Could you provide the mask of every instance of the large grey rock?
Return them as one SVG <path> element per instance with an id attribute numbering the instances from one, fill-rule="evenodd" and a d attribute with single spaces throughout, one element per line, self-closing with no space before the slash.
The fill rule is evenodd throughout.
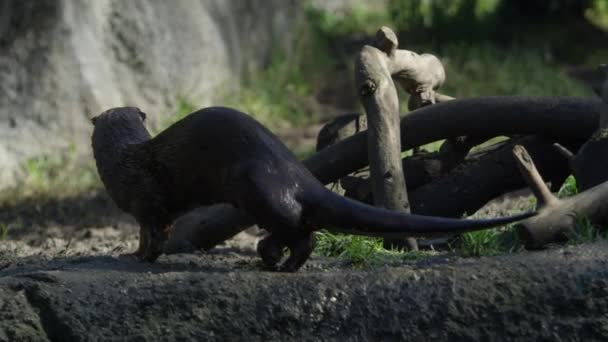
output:
<path id="1" fill-rule="evenodd" d="M 234 253 L 164 256 L 155 263 L 143 263 L 106 256 L 63 257 L 45 260 L 38 256 L 16 260 L 3 267 L 0 253 L 0 341 L 268 341 L 604 341 L 608 339 L 608 262 L 608 242 L 597 243 L 530 253 L 471 259 L 437 257 L 388 267 L 376 267 L 359 270 L 332 267 L 315 256 L 301 272 L 290 274 L 262 272 L 250 257 Z"/>
<path id="2" fill-rule="evenodd" d="M 19 178 L 21 164 L 30 157 L 47 153 L 56 153 L 72 145 L 80 152 L 89 151 L 90 117 L 109 107 L 135 104 L 148 112 L 153 127 L 158 127 L 175 106 L 177 99 L 183 97 L 202 105 L 219 104 L 213 101 L 237 88 L 242 72 L 267 63 L 274 50 L 289 47 L 297 22 L 299 2 L 279 0 L 225 1 L 221 0 L 183 0 L 177 1 L 147 0 L 114 1 L 110 0 L 8 0 L 0 2 L 0 188 L 6 188 Z"/>

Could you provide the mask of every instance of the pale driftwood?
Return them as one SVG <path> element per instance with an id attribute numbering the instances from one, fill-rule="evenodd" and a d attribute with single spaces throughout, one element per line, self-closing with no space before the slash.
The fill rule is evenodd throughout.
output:
<path id="1" fill-rule="evenodd" d="M 431 54 L 419 54 L 415 52 L 401 49 L 398 49 L 398 40 L 396 35 L 389 27 L 381 27 L 376 34 L 376 40 L 374 45 L 378 50 L 383 51 L 387 58 L 383 60 L 381 64 L 398 84 L 410 95 L 410 104 L 408 104 L 410 110 L 416 109 L 427 105 L 451 100 L 451 97 L 437 93 L 436 90 L 442 86 L 446 78 L 445 71 L 443 65 L 437 57 Z"/>
<path id="2" fill-rule="evenodd" d="M 397 49 L 398 41 L 396 36 L 392 30 L 386 27 L 381 27 L 377 33 L 375 46 L 366 45 L 357 56 L 355 63 L 355 79 L 360 99 L 365 109 L 367 117 L 368 131 L 367 140 L 370 174 L 375 205 L 389 209 L 409 213 L 410 211 L 406 185 L 401 160 L 401 149 L 399 117 L 399 101 L 396 88 L 393 81 L 393 77 L 398 78 L 400 74 L 406 75 L 408 71 L 394 68 L 403 64 L 404 69 L 407 56 Z M 402 247 L 402 240 L 391 239 L 385 241 L 385 246 Z M 410 236 L 407 240 L 407 246 L 414 251 L 418 249 L 416 240 Z M 410 89 L 413 85 L 406 84 Z"/>
<path id="3" fill-rule="evenodd" d="M 608 182 L 604 182 L 581 193 L 565 199 L 557 199 L 549 190 L 536 168 L 532 159 L 524 147 L 516 146 L 512 151 L 519 165 L 522 175 L 538 199 L 538 215 L 521 222 L 517 229 L 527 248 L 540 248 L 549 243 L 564 241 L 572 233 L 578 217 L 586 217 L 592 224 L 603 225 L 608 223 Z"/>

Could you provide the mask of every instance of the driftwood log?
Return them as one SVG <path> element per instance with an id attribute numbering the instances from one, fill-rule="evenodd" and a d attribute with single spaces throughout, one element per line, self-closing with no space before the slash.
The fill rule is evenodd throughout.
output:
<path id="1" fill-rule="evenodd" d="M 504 135 L 535 134 L 560 143 L 585 142 L 598 127 L 600 105 L 598 101 L 587 99 L 563 97 L 484 97 L 464 99 L 458 99 L 421 108 L 412 112 L 401 119 L 401 130 L 417 133 L 401 136 L 402 150 L 408 149 L 442 139 L 463 136 L 473 136 L 483 138 Z M 305 160 L 305 164 L 318 179 L 327 184 L 345 176 L 367 165 L 368 161 L 366 150 L 366 132 L 364 131 L 324 149 Z M 209 241 L 224 241 L 250 225 L 242 219 L 233 225 L 233 229 L 217 229 L 215 224 L 203 222 L 195 226 L 184 227 L 180 229 L 187 234 L 172 234 L 170 239 L 178 235 L 186 239 L 193 235 L 208 237 Z M 229 208 L 215 218 L 214 222 L 226 222 L 241 214 L 237 209 Z"/>
<path id="2" fill-rule="evenodd" d="M 402 53 L 397 53 L 398 41 L 393 31 L 386 27 L 382 27 L 377 33 L 375 46 L 366 45 L 357 56 L 355 63 L 355 80 L 359 95 L 367 116 L 368 131 L 367 138 L 367 151 L 369 159 L 370 175 L 374 197 L 374 205 L 401 212 L 410 212 L 406 183 L 403 174 L 401 159 L 401 149 L 399 117 L 399 99 L 393 80 L 401 74 L 406 74 L 403 69 L 392 69 L 403 64 L 405 57 Z M 404 241 L 400 239 L 385 239 L 385 247 L 404 247 Z M 408 237 L 406 243 L 408 248 L 414 250 L 419 249 L 414 237 Z"/>
<path id="3" fill-rule="evenodd" d="M 533 160 L 524 147 L 515 145 L 513 152 L 522 173 L 537 199 L 539 214 L 522 222 L 518 226 L 518 232 L 527 248 L 540 248 L 549 243 L 564 241 L 573 230 L 578 217 L 586 217 L 592 224 L 603 225 L 608 223 L 608 182 L 602 183 L 583 192 L 565 199 L 559 199 L 551 193 L 537 169 Z"/>

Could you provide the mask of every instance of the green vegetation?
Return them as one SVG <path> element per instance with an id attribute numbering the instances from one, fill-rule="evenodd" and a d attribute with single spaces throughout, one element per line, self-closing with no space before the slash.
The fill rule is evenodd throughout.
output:
<path id="1" fill-rule="evenodd" d="M 455 243 L 451 245 L 452 250 L 462 256 L 469 257 L 490 256 L 516 252 L 523 249 L 523 245 L 520 241 L 513 226 L 502 229 L 498 228 L 482 230 L 465 233 L 458 237 Z"/>
<path id="2" fill-rule="evenodd" d="M 558 193 L 558 197 L 562 198 L 565 197 L 569 197 L 577 194 L 578 190 L 576 180 L 571 174 L 564 182 L 560 189 Z"/>
<path id="3" fill-rule="evenodd" d="M 411 42 L 415 44 L 423 43 L 438 47 L 450 42 L 471 42 L 475 44 L 491 42 L 496 46 L 522 45 L 529 48 L 543 50 L 550 55 L 562 61 L 579 64 L 584 62 L 589 52 L 590 47 L 599 48 L 598 39 L 603 36 L 602 29 L 608 28 L 608 6 L 604 0 L 456 0 L 447 2 L 439 0 L 389 0 L 389 11 L 393 26 L 400 32 L 407 35 Z"/>
<path id="4" fill-rule="evenodd" d="M 0 223 L 0 241 L 3 240 L 4 240 L 8 237 L 9 229 L 8 225 L 4 224 L 5 223 Z"/>
<path id="5" fill-rule="evenodd" d="M 574 231 L 567 236 L 569 244 L 574 244 L 587 243 L 596 241 L 600 239 L 604 239 L 608 238 L 608 230 L 604 227 L 600 227 L 592 223 L 589 218 L 583 215 L 574 215 L 575 227 Z"/>
<path id="6" fill-rule="evenodd" d="M 98 188 L 100 184 L 93 162 L 88 160 L 84 161 L 78 157 L 73 145 L 68 150 L 63 153 L 51 154 L 34 158 L 27 160 L 23 167 L 25 173 L 25 177 L 20 183 L 13 187 L 0 192 L 0 206 L 10 205 L 25 199 L 32 198 L 42 201 L 52 198 L 64 198 Z"/>
<path id="7" fill-rule="evenodd" d="M 274 62 L 266 69 L 252 74 L 247 77 L 241 90 L 236 96 L 226 97 L 225 106 L 233 107 L 250 114 L 266 125 L 272 128 L 286 127 L 292 125 L 301 125 L 310 124 L 314 115 L 311 84 L 304 80 L 304 74 L 299 71 L 296 65 L 289 65 L 296 62 L 281 58 Z"/>
<path id="8" fill-rule="evenodd" d="M 176 102 L 176 108 L 172 115 L 170 115 L 167 119 L 160 123 L 159 127 L 156 129 L 154 129 L 154 133 L 158 133 L 174 123 L 182 119 L 187 115 L 193 112 L 198 109 L 198 107 L 193 100 L 187 98 L 182 96 L 179 96 Z"/>
<path id="9" fill-rule="evenodd" d="M 514 47 L 507 49 L 496 47 L 490 44 L 481 44 L 473 45 L 465 43 L 445 45 L 438 54 L 445 65 L 447 78 L 442 91 L 447 94 L 457 97 L 470 97 L 488 95 L 516 95 L 539 96 L 591 96 L 593 92 L 581 83 L 568 76 L 564 70 L 553 62 L 539 49 L 529 49 L 522 47 Z"/>
<path id="10" fill-rule="evenodd" d="M 372 238 L 354 235 L 338 234 L 323 231 L 316 234 L 317 239 L 315 253 L 323 256 L 332 257 L 337 257 L 356 267 L 361 267 L 367 265 L 374 265 L 392 262 L 400 260 L 414 260 L 429 254 L 425 252 L 390 250 L 383 249 L 383 243 L 381 238 Z"/>

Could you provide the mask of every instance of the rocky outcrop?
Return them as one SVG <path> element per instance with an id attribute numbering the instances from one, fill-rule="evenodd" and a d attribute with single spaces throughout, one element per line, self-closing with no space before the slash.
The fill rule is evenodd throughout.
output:
<path id="1" fill-rule="evenodd" d="M 316 258 L 306 265 L 306 270 L 293 274 L 263 272 L 252 262 L 253 258 L 234 253 L 164 256 L 155 264 L 145 264 L 104 256 L 63 257 L 46 260 L 39 255 L 3 265 L 0 259 L 0 341 L 79 341 L 110 340 L 145 341 L 151 340 L 258 341 L 529 341 L 599 341 L 608 339 L 608 319 L 605 314 L 608 303 L 608 243 L 604 242 L 539 252 L 473 259 L 439 257 L 393 267 L 376 267 L 360 270 L 337 268 Z"/>
<path id="2" fill-rule="evenodd" d="M 89 151 L 90 117 L 111 106 L 136 105 L 148 112 L 153 126 L 162 123 L 162 115 L 168 115 L 180 97 L 189 99 L 199 105 L 207 105 L 237 87 L 243 71 L 265 64 L 276 49 L 286 49 L 293 38 L 297 23 L 299 2 L 279 0 L 227 1 L 219 0 L 184 0 L 180 1 L 146 0 L 117 1 L 53 0 L 7 0 L 0 3 L 0 188 L 11 185 L 19 176 L 20 165 L 30 157 L 47 153 L 56 153 L 72 145 L 79 151 Z"/>

